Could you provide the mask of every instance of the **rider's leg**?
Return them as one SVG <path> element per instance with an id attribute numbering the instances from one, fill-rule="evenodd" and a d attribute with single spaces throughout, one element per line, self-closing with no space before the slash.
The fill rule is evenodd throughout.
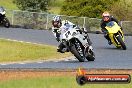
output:
<path id="1" fill-rule="evenodd" d="M 111 40 L 108 35 L 109 34 L 105 34 L 104 37 L 108 40 L 108 44 L 111 45 L 112 44 Z"/>
<path id="2" fill-rule="evenodd" d="M 59 43 L 60 39 L 60 35 L 57 31 L 56 33 L 56 39 Z"/>
<path id="3" fill-rule="evenodd" d="M 60 40 L 60 33 L 58 33 L 58 29 L 54 29 L 53 31 L 55 35 L 57 41 L 59 42 Z"/>

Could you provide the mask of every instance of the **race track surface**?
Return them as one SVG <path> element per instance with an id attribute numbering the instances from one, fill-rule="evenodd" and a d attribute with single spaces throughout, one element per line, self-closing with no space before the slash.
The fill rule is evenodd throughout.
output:
<path id="1" fill-rule="evenodd" d="M 18 68 L 22 69 L 31 68 L 42 68 L 55 69 L 57 68 L 62 69 L 75 69 L 79 67 L 82 67 L 90 69 L 92 68 L 96 68 L 105 69 L 103 68 L 110 69 L 132 69 L 132 36 L 125 36 L 125 41 L 127 46 L 127 50 L 116 49 L 112 44 L 111 46 L 107 44 L 107 40 L 102 36 L 104 35 L 98 34 L 89 34 L 90 38 L 93 43 L 93 47 L 95 52 L 96 58 L 94 62 L 84 61 L 86 62 L 81 62 L 81 63 L 74 57 L 67 58 L 63 60 L 47 61 L 40 61 L 24 63 L 25 62 L 15 63 L 5 64 L 1 63 L 0 66 L 0 68 Z M 26 29 L 16 28 L 8 28 L 10 29 L 4 28 L 0 28 L 0 38 L 10 39 L 15 40 L 29 42 L 41 44 L 46 44 L 53 45 L 57 46 L 58 44 L 55 39 L 51 31 L 39 30 Z"/>

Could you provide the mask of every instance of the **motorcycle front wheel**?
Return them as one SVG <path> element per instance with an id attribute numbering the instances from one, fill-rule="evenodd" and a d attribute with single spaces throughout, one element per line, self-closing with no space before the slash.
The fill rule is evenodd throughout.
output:
<path id="1" fill-rule="evenodd" d="M 126 46 L 120 35 L 117 37 L 118 43 L 119 41 L 123 50 L 126 50 Z"/>
<path id="2" fill-rule="evenodd" d="M 82 57 L 81 56 L 77 50 L 75 46 L 76 45 L 72 45 L 70 48 L 72 54 L 74 54 L 74 55 L 79 61 L 80 62 L 84 62 L 86 60 L 84 59 L 86 58 Z"/>

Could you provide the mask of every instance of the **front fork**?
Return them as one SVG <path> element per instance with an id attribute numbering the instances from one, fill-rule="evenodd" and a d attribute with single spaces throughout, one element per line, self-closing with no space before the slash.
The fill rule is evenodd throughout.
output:
<path id="1" fill-rule="evenodd" d="M 86 57 L 92 54 L 93 50 L 93 48 L 90 44 L 89 46 L 85 48 L 84 53 L 85 51 L 85 57 Z"/>
<path id="2" fill-rule="evenodd" d="M 88 34 L 89 33 L 84 33 L 84 36 L 87 41 L 89 45 L 92 45 L 92 43 Z"/>
<path id="3" fill-rule="evenodd" d="M 124 37 L 122 33 L 121 32 L 117 32 L 116 35 L 115 33 L 113 37 L 116 43 L 118 46 L 120 44 L 117 39 L 118 36 L 122 36 L 121 37 L 124 41 Z M 114 37 L 115 37 L 116 38 L 114 38 Z"/>

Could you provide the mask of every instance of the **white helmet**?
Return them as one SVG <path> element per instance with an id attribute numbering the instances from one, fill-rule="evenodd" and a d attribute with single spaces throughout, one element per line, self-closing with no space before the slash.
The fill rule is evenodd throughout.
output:
<path id="1" fill-rule="evenodd" d="M 53 21 L 61 21 L 61 17 L 59 16 L 54 16 L 53 19 Z"/>
<path id="2" fill-rule="evenodd" d="M 62 23 L 61 22 L 61 17 L 59 16 L 54 16 L 52 22 L 52 24 L 53 26 L 58 28 L 61 27 Z"/>

